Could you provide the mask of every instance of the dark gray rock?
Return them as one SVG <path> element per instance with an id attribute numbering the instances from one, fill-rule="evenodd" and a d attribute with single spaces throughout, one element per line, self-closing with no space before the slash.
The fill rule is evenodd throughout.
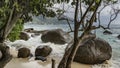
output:
<path id="1" fill-rule="evenodd" d="M 19 38 L 20 36 L 20 39 L 24 40 L 28 40 L 30 38 L 28 34 L 25 32 L 21 32 Z"/>
<path id="2" fill-rule="evenodd" d="M 106 35 L 108 34 L 112 34 L 112 32 L 107 30 L 106 30 L 102 33 Z"/>
<path id="3" fill-rule="evenodd" d="M 18 51 L 18 58 L 26 58 L 30 56 L 31 55 L 30 51 L 31 50 L 25 47 L 22 48 L 21 47 Z"/>
<path id="4" fill-rule="evenodd" d="M 26 32 L 33 32 L 34 30 L 34 28 L 28 28 L 23 30 Z"/>
<path id="5" fill-rule="evenodd" d="M 47 31 L 48 30 L 44 30 L 38 31 L 39 30 L 34 30 L 34 28 L 26 28 L 28 29 L 24 29 L 24 32 L 30 33 L 34 33 L 34 35 L 38 35 L 43 33 Z"/>
<path id="6" fill-rule="evenodd" d="M 51 47 L 47 46 L 38 46 L 35 51 L 35 55 L 36 57 L 39 56 L 46 57 L 51 53 L 52 49 Z"/>
<path id="7" fill-rule="evenodd" d="M 106 60 L 109 60 L 111 58 L 112 52 L 112 48 L 111 47 L 106 41 L 99 38 L 93 38 L 85 40 L 83 44 L 81 44 L 76 53 L 74 60 L 76 62 L 88 64 L 97 64 L 102 63 Z"/>
<path id="8" fill-rule="evenodd" d="M 42 41 L 46 43 L 47 42 L 51 42 L 57 44 L 62 44 L 69 43 L 72 39 L 72 37 L 66 32 L 61 29 L 55 29 L 53 30 L 48 30 L 42 34 L 41 39 Z"/>
<path id="9" fill-rule="evenodd" d="M 48 59 L 46 57 L 38 56 L 36 56 L 35 59 L 36 60 L 46 61 Z"/>
<path id="10" fill-rule="evenodd" d="M 120 39 L 120 35 L 118 35 L 117 38 Z"/>

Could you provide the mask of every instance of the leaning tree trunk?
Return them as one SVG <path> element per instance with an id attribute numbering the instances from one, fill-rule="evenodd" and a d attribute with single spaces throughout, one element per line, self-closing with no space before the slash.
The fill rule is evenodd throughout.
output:
<path id="1" fill-rule="evenodd" d="M 0 50 L 2 53 L 2 58 L 0 58 L 0 68 L 4 68 L 7 63 L 12 59 L 12 56 L 10 55 L 9 48 L 4 42 L 7 37 L 11 31 L 15 24 L 21 16 L 22 14 L 21 13 L 17 13 L 15 9 L 13 8 L 11 11 L 9 16 L 7 20 L 4 25 L 0 28 Z"/>

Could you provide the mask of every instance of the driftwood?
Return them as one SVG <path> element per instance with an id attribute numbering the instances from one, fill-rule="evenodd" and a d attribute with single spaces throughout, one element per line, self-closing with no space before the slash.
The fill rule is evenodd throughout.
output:
<path id="1" fill-rule="evenodd" d="M 55 68 L 55 61 L 56 60 L 52 59 L 52 68 Z"/>

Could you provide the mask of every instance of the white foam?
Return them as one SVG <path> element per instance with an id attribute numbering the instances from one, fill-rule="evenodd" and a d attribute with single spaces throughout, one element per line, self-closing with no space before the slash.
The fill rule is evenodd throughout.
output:
<path id="1" fill-rule="evenodd" d="M 31 37 L 28 41 L 20 40 L 16 40 L 15 42 L 11 42 L 10 41 L 9 46 L 12 46 L 10 47 L 12 51 L 11 52 L 15 51 L 16 54 L 18 52 L 16 52 L 18 49 L 22 47 L 26 47 L 30 49 L 32 54 L 34 55 L 35 51 L 35 49 L 39 46 L 50 46 L 52 49 L 52 51 L 49 57 L 50 58 L 59 59 L 57 58 L 62 58 L 63 55 L 65 51 L 66 45 L 67 47 L 67 44 L 61 45 L 56 44 L 48 42 L 49 43 L 43 43 L 41 40 L 41 35 L 35 37 Z M 16 48 L 16 51 L 15 50 L 14 48 Z M 16 55 L 15 53 L 14 55 Z"/>

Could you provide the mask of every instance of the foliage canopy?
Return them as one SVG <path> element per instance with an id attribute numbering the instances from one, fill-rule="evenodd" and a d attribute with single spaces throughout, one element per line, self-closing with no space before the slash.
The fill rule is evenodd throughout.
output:
<path id="1" fill-rule="evenodd" d="M 22 28 L 21 24 L 28 21 L 32 20 L 32 15 L 38 16 L 36 15 L 42 15 L 46 17 L 55 17 L 56 15 L 55 11 L 51 8 L 55 3 L 69 2 L 69 0 L 0 0 L 0 29 L 2 29 L 2 27 L 7 26 L 5 25 L 9 22 L 11 23 L 15 22 L 14 19 L 18 20 L 17 21 L 16 23 L 17 23 L 16 29 L 15 26 L 12 32 L 18 31 L 23 29 L 19 28 L 21 29 L 18 29 L 20 25 Z M 19 22 L 19 20 L 22 20 L 22 22 Z M 17 18 L 17 16 L 19 16 L 20 14 L 20 17 Z"/>

